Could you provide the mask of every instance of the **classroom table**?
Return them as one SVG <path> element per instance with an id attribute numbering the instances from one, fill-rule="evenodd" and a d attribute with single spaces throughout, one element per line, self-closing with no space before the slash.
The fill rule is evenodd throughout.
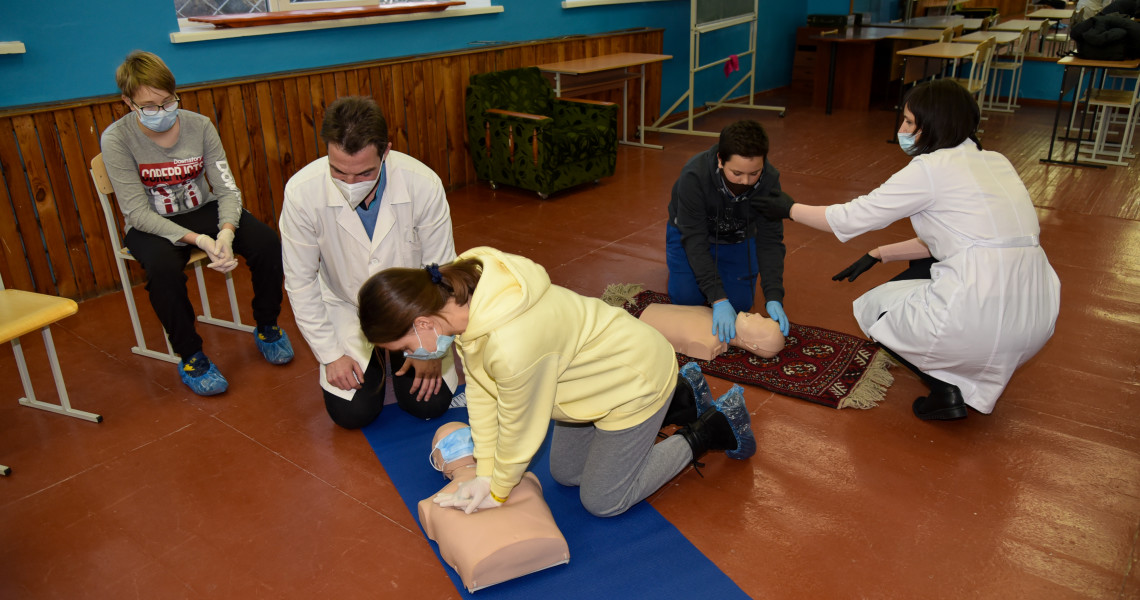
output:
<path id="1" fill-rule="evenodd" d="M 645 71 L 646 65 L 671 59 L 672 55 L 624 52 L 580 59 L 536 65 L 544 74 L 552 78 L 555 96 L 564 96 L 582 95 L 607 89 L 622 88 L 622 135 L 619 142 L 628 145 L 659 149 L 663 146 L 644 143 L 646 82 Z M 628 126 L 628 82 L 632 79 L 640 79 L 640 94 L 639 125 L 637 131 L 638 142 L 630 141 L 627 134 Z"/>
<path id="2" fill-rule="evenodd" d="M 1057 61 L 1064 69 L 1055 113 L 1055 117 L 1047 157 L 1040 159 L 1040 163 L 1087 167 L 1105 169 L 1107 165 L 1079 161 L 1080 146 L 1082 142 L 1093 142 L 1091 128 L 1089 141 L 1083 138 L 1086 118 L 1090 106 L 1089 101 L 1092 95 L 1092 87 L 1097 84 L 1098 74 L 1103 86 L 1103 74 L 1110 69 L 1140 69 L 1140 59 L 1116 61 L 1105 61 L 1082 59 L 1075 56 L 1067 56 Z M 1071 136 L 1071 131 L 1078 108 L 1081 104 L 1080 99 L 1074 94 L 1069 120 L 1063 140 L 1075 142 L 1072 160 L 1068 161 L 1053 158 L 1054 149 L 1064 97 L 1071 90 L 1081 88 L 1080 83 L 1084 78 L 1087 69 L 1090 73 L 1089 85 L 1082 108 L 1080 108 L 1080 123 L 1075 140 Z M 1074 78 L 1072 69 L 1078 70 Z"/>
<path id="3" fill-rule="evenodd" d="M 898 130 L 902 115 L 904 91 L 908 83 L 912 83 L 932 76 L 941 70 L 945 62 L 950 61 L 952 65 L 951 72 L 956 72 L 959 61 L 973 55 L 977 47 L 977 43 L 957 43 L 939 42 L 898 51 L 897 54 L 903 58 L 903 71 L 899 94 L 899 98 L 896 108 L 896 118 L 894 132 Z M 909 68 L 909 58 L 922 58 L 924 66 L 921 70 Z M 932 72 L 930 66 L 931 59 L 937 61 L 940 67 Z M 896 144 L 897 138 L 893 136 L 886 141 Z"/>
<path id="4" fill-rule="evenodd" d="M 976 18 L 967 18 L 957 15 L 941 16 L 920 17 L 894 22 L 880 22 L 865 24 L 871 27 L 917 28 L 932 29 L 942 29 L 962 25 L 965 31 L 972 31 L 981 29 L 984 19 Z"/>
<path id="5" fill-rule="evenodd" d="M 855 27 L 814 36 L 810 39 L 820 42 L 821 47 L 826 44 L 829 58 L 827 74 L 825 101 L 825 114 L 831 115 L 834 105 L 837 64 L 844 62 L 843 72 L 848 75 L 841 83 L 840 108 L 847 109 L 869 109 L 874 66 L 875 50 L 874 46 L 881 40 L 895 36 L 903 32 L 929 32 L 934 30 L 902 30 L 894 28 L 868 27 Z M 818 93 L 822 85 L 817 71 L 815 92 Z M 838 56 L 838 50 L 840 45 L 844 46 L 844 55 L 841 60 Z"/>
<path id="6" fill-rule="evenodd" d="M 943 30 L 933 29 L 909 29 L 905 30 L 894 30 L 897 32 L 885 37 L 893 40 L 914 41 L 919 41 L 931 43 L 940 41 Z"/>
<path id="7" fill-rule="evenodd" d="M 1067 20 L 1071 19 L 1076 10 L 1071 9 L 1040 9 L 1025 15 L 1027 19 Z"/>
<path id="8" fill-rule="evenodd" d="M 974 43 L 979 43 L 990 38 L 995 38 L 995 44 L 999 46 L 1010 44 L 1016 41 L 1021 35 L 1020 31 L 1016 32 L 1008 31 L 979 31 L 958 37 L 953 40 L 956 43 L 963 43 L 967 42 Z"/>

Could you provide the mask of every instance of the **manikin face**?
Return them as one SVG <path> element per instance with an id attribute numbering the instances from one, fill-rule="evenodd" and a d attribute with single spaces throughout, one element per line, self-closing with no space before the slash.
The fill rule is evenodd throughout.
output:
<path id="1" fill-rule="evenodd" d="M 718 156 L 718 165 L 729 182 L 742 185 L 755 185 L 762 175 L 764 163 L 764 157 L 745 157 L 733 154 L 727 161 L 722 161 Z"/>
<path id="2" fill-rule="evenodd" d="M 375 181 L 379 176 L 381 166 L 391 147 L 391 143 L 387 144 L 382 155 L 377 151 L 376 146 L 368 145 L 355 154 L 349 154 L 340 146 L 333 143 L 328 143 L 328 157 L 331 176 L 335 179 L 351 184 L 363 181 Z"/>
<path id="3" fill-rule="evenodd" d="M 913 114 L 908 107 L 904 107 L 903 112 L 903 119 L 899 131 L 901 133 L 908 134 L 915 133 L 917 134 L 921 132 L 916 129 L 915 119 Z"/>

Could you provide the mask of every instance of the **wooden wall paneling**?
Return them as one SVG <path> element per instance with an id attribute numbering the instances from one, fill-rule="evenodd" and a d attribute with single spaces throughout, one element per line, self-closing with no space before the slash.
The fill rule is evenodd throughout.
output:
<path id="1" fill-rule="evenodd" d="M 22 199 L 26 202 L 23 213 L 18 215 L 20 222 L 28 226 L 29 232 L 23 236 L 26 253 L 42 255 L 46 259 L 37 266 L 43 267 L 50 264 L 50 270 L 33 269 L 37 292 L 75 297 L 77 287 L 67 259 L 66 244 L 56 211 L 46 167 L 44 163 L 33 117 L 29 115 L 13 117 L 12 122 L 19 152 L 13 164 L 18 164 L 22 156 L 27 182 L 27 192 Z M 5 166 L 5 172 L 17 172 Z"/>
<path id="2" fill-rule="evenodd" d="M 360 68 L 356 72 L 359 93 L 364 96 L 370 97 L 382 107 L 379 89 L 377 84 L 378 80 L 378 68 L 374 67 Z"/>
<path id="3" fill-rule="evenodd" d="M 79 146 L 79 157 L 67 157 L 73 183 L 76 187 L 76 196 L 82 198 L 79 204 L 92 265 L 95 272 L 96 281 L 102 291 L 114 289 L 119 284 L 119 274 L 114 262 L 113 249 L 109 236 L 116 233 L 107 231 L 102 211 L 95 188 L 90 176 L 90 162 L 88 158 L 100 154 L 99 139 L 100 132 L 96 124 L 93 107 L 85 106 L 74 109 L 73 116 L 75 121 Z M 94 221 L 90 220 L 89 214 L 94 215 Z M 81 178 L 83 185 L 77 185 Z"/>
<path id="4" fill-rule="evenodd" d="M 423 117 L 425 125 L 424 131 L 425 139 L 425 153 L 429 158 L 426 162 L 441 178 L 445 187 L 450 183 L 447 159 L 447 140 L 446 121 L 448 117 L 444 106 L 443 87 L 440 78 L 442 74 L 441 57 L 427 62 L 416 61 L 421 67 L 425 102 L 423 106 L 425 110 Z"/>
<path id="5" fill-rule="evenodd" d="M 290 168 L 292 161 L 288 123 L 284 113 L 284 100 L 283 87 L 279 79 L 265 83 L 264 91 L 258 83 L 259 111 L 262 125 L 267 141 L 266 149 L 270 179 L 271 199 L 274 215 L 280 215 L 283 201 L 284 186 L 293 173 Z M 271 225 L 276 229 L 276 218 Z M 270 141 L 270 130 L 272 130 L 272 141 Z"/>
<path id="6" fill-rule="evenodd" d="M 4 149 L 15 148 L 14 135 L 9 118 L 0 118 L 0 253 L 4 259 L 0 263 L 0 273 L 7 288 L 35 291 L 35 286 L 29 266 L 29 258 L 23 248 L 22 238 L 24 231 L 17 225 L 21 220 L 15 206 L 15 188 L 17 181 L 22 188 L 23 182 L 22 171 L 10 172 L 10 158 Z"/>
<path id="7" fill-rule="evenodd" d="M 456 56 L 456 77 L 458 88 L 458 102 L 463 119 L 458 125 L 462 131 L 462 136 L 457 143 L 461 143 L 463 156 L 462 171 L 462 182 L 467 183 L 475 181 L 474 167 L 470 155 L 469 140 L 467 136 L 465 105 L 466 92 L 476 55 L 472 54 Z"/>
<path id="8" fill-rule="evenodd" d="M 57 210 L 65 238 L 67 255 L 77 284 L 80 297 L 92 297 L 99 291 L 85 236 L 85 227 L 99 224 L 93 211 L 87 210 L 86 226 L 79 205 L 91 206 L 90 196 L 79 197 L 80 190 L 86 191 L 87 172 L 80 167 L 83 163 L 75 128 L 74 118 L 69 108 L 38 113 L 34 117 L 44 154 Z M 69 156 L 75 161 L 76 171 L 74 179 L 69 173 Z"/>
<path id="9" fill-rule="evenodd" d="M 312 123 L 316 145 L 316 154 L 313 159 L 323 156 L 327 153 L 326 145 L 319 135 L 324 116 L 325 109 L 330 101 L 326 96 L 323 82 L 320 75 L 312 75 L 308 79 L 309 98 L 311 102 L 312 118 Z M 301 93 L 301 88 L 299 87 L 297 92 Z"/>
<path id="10" fill-rule="evenodd" d="M 281 187 L 279 162 L 276 156 L 276 141 L 272 118 L 271 100 L 266 82 L 242 84 L 241 89 L 246 126 L 250 148 L 251 172 L 253 183 L 251 190 L 257 199 L 257 210 L 249 211 L 276 231 L 277 214 L 274 205 L 275 190 Z M 262 116 L 262 88 L 264 92 L 264 107 L 268 115 Z M 276 169 L 277 179 L 272 178 L 270 162 Z"/>
<path id="11" fill-rule="evenodd" d="M 343 96 L 356 95 L 349 91 L 348 78 L 345 71 L 338 71 L 332 74 L 332 78 L 335 83 L 335 96 L 329 101 L 330 105 L 332 101 Z"/>
<path id="12" fill-rule="evenodd" d="M 418 159 L 426 163 L 431 163 L 431 156 L 429 150 L 429 144 L 431 128 L 428 118 L 428 107 L 422 61 L 402 63 L 402 72 L 405 79 L 405 87 L 406 93 L 410 88 L 411 94 L 408 98 L 408 104 L 406 114 L 411 153 Z"/>
<path id="13" fill-rule="evenodd" d="M 244 118 L 240 93 L 236 94 L 231 93 L 237 86 L 231 86 L 213 89 L 213 99 L 217 117 L 215 123 L 222 142 L 228 164 L 235 183 L 242 193 L 243 203 L 248 206 L 253 188 L 247 185 L 243 176 L 249 172 L 250 164 L 248 141 L 244 139 Z"/>
<path id="14" fill-rule="evenodd" d="M 408 128 L 410 108 L 407 95 L 411 93 L 410 87 L 406 85 L 403 73 L 403 65 L 399 63 L 394 63 L 381 68 L 389 86 L 392 109 L 392 113 L 385 113 L 389 128 L 389 137 L 394 149 L 404 153 L 410 153 L 411 133 Z"/>
<path id="15" fill-rule="evenodd" d="M 198 107 L 198 93 L 182 92 L 179 93 L 180 103 L 180 108 L 199 113 L 204 114 Z M 212 115 L 204 115 L 208 116 Z"/>
<path id="16" fill-rule="evenodd" d="M 316 158 L 316 146 L 312 124 L 311 104 L 308 95 L 303 93 L 305 89 L 302 85 L 300 77 L 287 79 L 282 82 L 289 126 L 294 173 Z"/>
<path id="17" fill-rule="evenodd" d="M 443 121 L 445 130 L 446 146 L 446 160 L 448 175 L 445 185 L 449 190 L 466 182 L 466 161 L 464 98 L 464 88 L 461 84 L 461 69 L 462 57 L 452 56 L 443 59 L 437 73 L 437 89 L 441 92 L 446 117 Z"/>
<path id="18" fill-rule="evenodd" d="M 366 73 L 367 69 L 353 69 L 345 73 L 346 85 L 346 91 L 348 95 L 359 96 L 367 96 L 369 95 L 367 91 L 362 92 L 359 78 L 359 74 L 362 70 Z"/>

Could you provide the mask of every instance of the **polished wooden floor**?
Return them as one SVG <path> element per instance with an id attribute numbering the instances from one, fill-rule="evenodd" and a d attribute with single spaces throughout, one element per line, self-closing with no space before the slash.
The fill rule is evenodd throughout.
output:
<path id="1" fill-rule="evenodd" d="M 993 414 L 950 423 L 925 423 L 912 416 L 910 404 L 925 388 L 900 369 L 885 401 L 875 409 L 837 411 L 753 388 L 745 392 L 759 443 L 759 453 L 744 463 L 710 454 L 702 477 L 687 469 L 649 501 L 745 591 L 754 598 L 1140 598 L 1137 539 L 1140 528 L 1140 200 L 1138 164 L 1099 170 L 1042 165 L 1054 113 L 1050 106 L 1028 106 L 986 121 L 983 142 L 1013 160 L 1039 207 L 1043 244 L 1062 281 L 1062 310 L 1053 340 L 1014 377 Z M 106 416 L 98 425 L 17 406 L 20 388 L 11 351 L 0 351 L 0 463 L 13 466 L 12 476 L 0 479 L 0 598 L 450 598 L 458 595 L 361 433 L 337 429 L 325 414 L 316 383 L 317 367 L 286 309 L 282 321 L 299 351 L 292 364 L 278 368 L 263 362 L 247 334 L 200 325 L 208 352 L 232 383 L 228 394 L 213 398 L 196 398 L 178 381 L 175 366 L 130 354 L 131 333 L 120 293 L 82 302 L 79 313 L 53 328 L 73 404 Z M 663 238 L 669 188 L 686 158 L 713 143 L 711 138 L 661 134 L 664 151 L 621 147 L 617 176 L 542 201 L 528 192 L 474 185 L 450 193 L 458 249 L 485 244 L 529 256 L 547 267 L 555 283 L 595 296 L 610 282 L 634 282 L 665 289 Z M 908 160 L 893 144 L 893 113 L 837 113 L 829 117 L 792 97 L 787 116 L 735 109 L 716 112 L 700 123 L 711 130 L 734 118 L 755 117 L 766 125 L 785 189 L 802 202 L 837 203 L 870 190 Z M 791 320 L 858 334 L 850 302 L 899 268 L 881 264 L 854 283 L 834 283 L 830 277 L 875 245 L 901 240 L 911 233 L 905 222 L 843 244 L 825 234 L 790 223 L 787 228 L 786 308 Z M 37 335 L 24 338 L 41 397 L 55 398 Z M 676 598 L 703 598 L 701 590 L 677 590 Z M 144 307 L 144 321 L 156 340 L 156 321 Z M 727 382 L 711 380 L 715 393 L 728 389 Z M 239 293 L 250 296 L 240 268 Z M 145 308 L 145 291 L 133 290 Z"/>

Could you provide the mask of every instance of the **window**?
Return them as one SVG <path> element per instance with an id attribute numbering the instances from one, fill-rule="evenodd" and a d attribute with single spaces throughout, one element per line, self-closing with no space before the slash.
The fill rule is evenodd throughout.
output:
<path id="1" fill-rule="evenodd" d="M 426 0 L 174 0 L 177 17 L 181 19 L 189 17 L 252 13 L 262 13 L 294 10 L 385 5 L 413 2 L 422 2 Z M 466 0 L 466 4 L 455 8 L 470 8 L 490 6 L 490 0 Z"/>

